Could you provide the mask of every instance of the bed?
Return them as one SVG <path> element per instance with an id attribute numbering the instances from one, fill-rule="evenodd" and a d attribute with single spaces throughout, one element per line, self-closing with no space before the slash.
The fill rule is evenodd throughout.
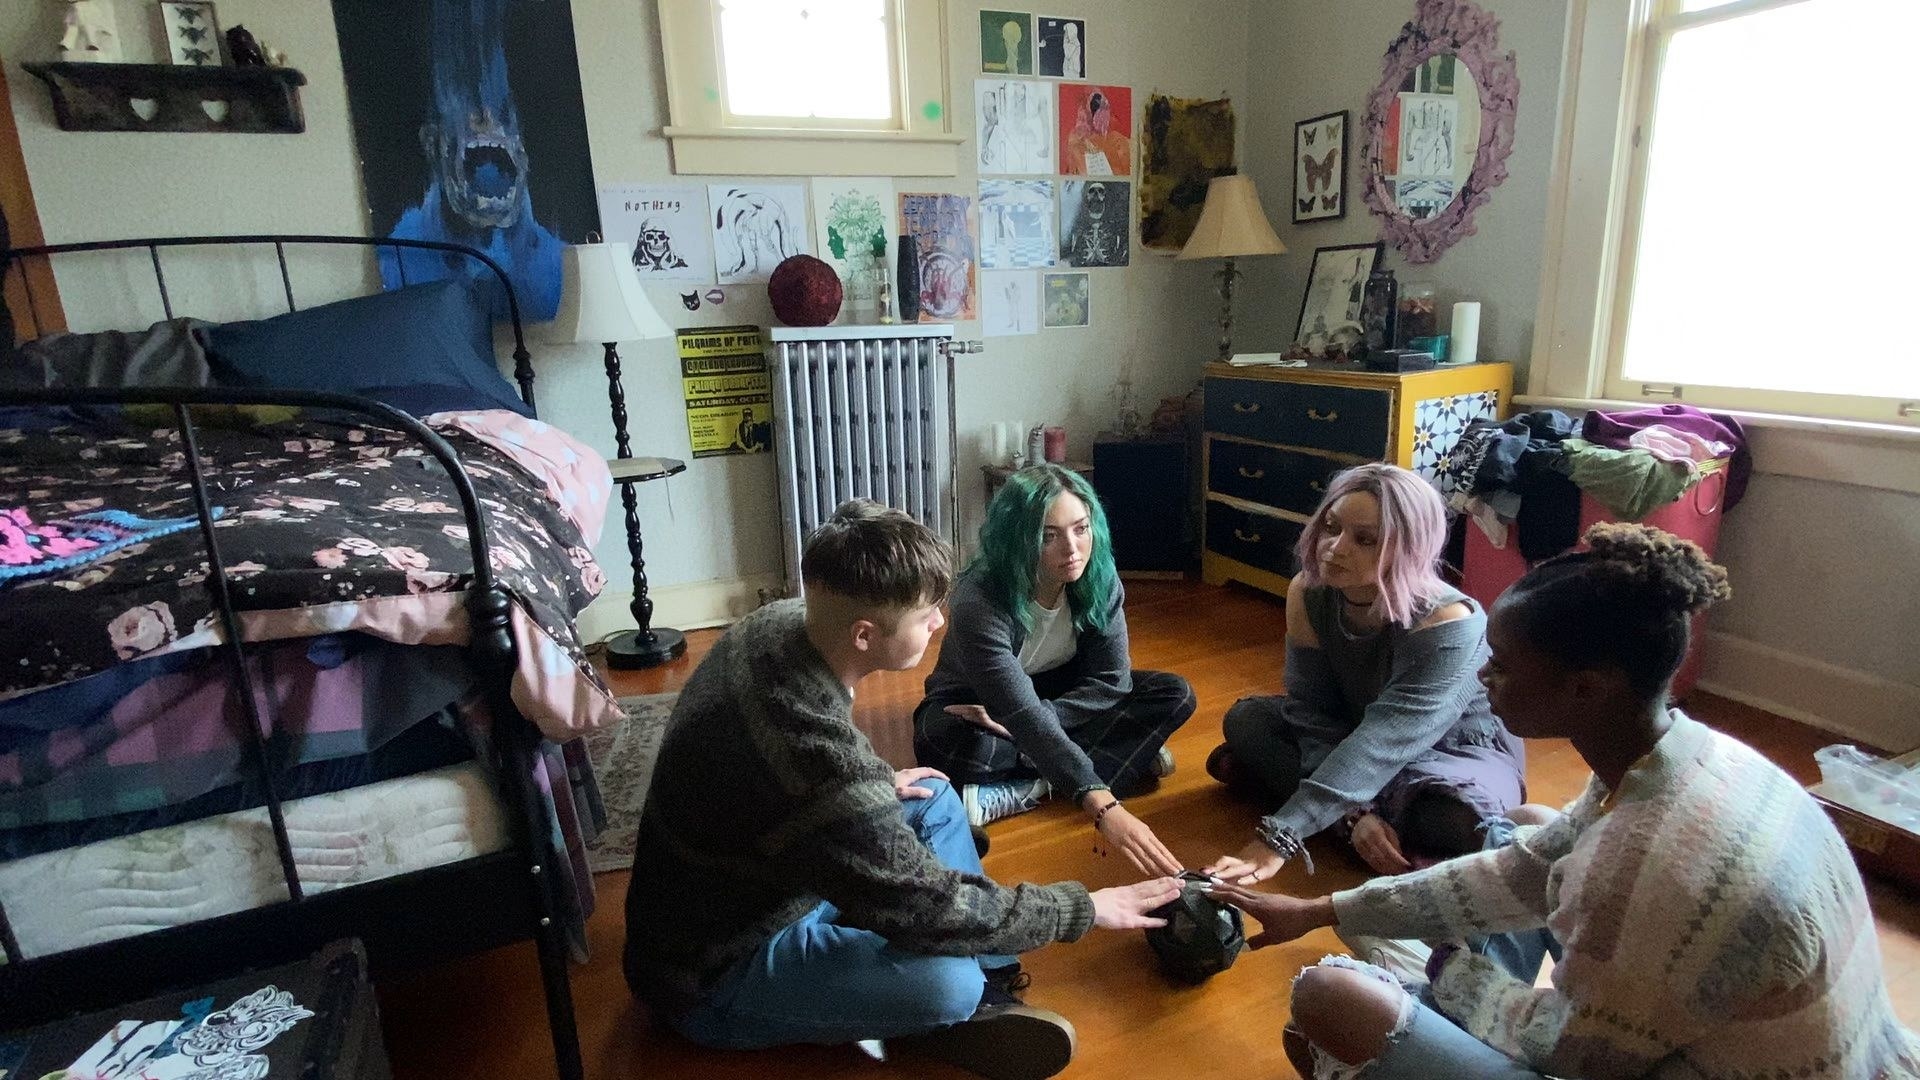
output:
<path id="1" fill-rule="evenodd" d="M 580 734 L 620 718 L 617 702 L 586 658 L 572 620 L 606 583 L 591 555 L 612 486 L 601 457 L 533 416 L 533 371 L 506 274 L 481 252 L 440 242 L 304 236 L 137 239 L 0 252 L 0 274 L 52 257 L 147 255 L 166 319 L 141 333 L 29 335 L 0 380 L 0 781 L 0 1015 L 27 1024 L 302 956 L 341 936 L 362 939 L 374 974 L 534 938 L 560 1076 L 582 1076 L 565 964 L 582 955 L 593 894 L 583 854 L 603 815 Z M 486 294 L 458 277 L 302 310 L 296 303 L 286 249 L 408 247 L 485 267 L 509 295 L 517 391 L 495 369 Z M 176 247 L 261 250 L 277 260 L 285 314 L 210 324 L 177 316 L 161 253 Z"/>

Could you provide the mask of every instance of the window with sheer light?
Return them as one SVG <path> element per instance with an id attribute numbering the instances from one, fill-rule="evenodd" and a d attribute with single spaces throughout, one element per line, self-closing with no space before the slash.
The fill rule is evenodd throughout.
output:
<path id="1" fill-rule="evenodd" d="M 1917 210 L 1897 194 L 1916 157 L 1903 115 L 1909 92 L 1912 43 L 1920 39 L 1920 0 L 1657 0 L 1645 40 L 1647 63 L 1636 128 L 1606 388 L 1607 397 L 1682 401 L 1764 411 L 1872 419 L 1912 417 L 1920 396 L 1920 344 L 1909 329 Z"/>
<path id="2" fill-rule="evenodd" d="M 671 119 L 665 133 L 674 145 L 676 171 L 792 175 L 954 175 L 960 138 L 948 130 L 946 110 L 945 6 L 942 0 L 658 0 Z"/>
<path id="3" fill-rule="evenodd" d="M 766 119 L 880 128 L 898 125 L 896 22 L 890 0 L 716 0 L 726 110 L 732 118 Z"/>

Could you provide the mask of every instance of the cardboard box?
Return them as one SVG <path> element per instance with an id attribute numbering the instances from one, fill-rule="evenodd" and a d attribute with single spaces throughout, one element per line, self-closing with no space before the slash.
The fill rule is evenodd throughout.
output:
<path id="1" fill-rule="evenodd" d="M 1828 797 L 1823 791 L 1825 782 L 1813 785 L 1809 791 L 1825 809 L 1851 848 L 1862 872 L 1879 876 L 1920 892 L 1920 834 L 1876 817 Z M 1920 749 L 1892 759 L 1910 768 L 1920 767 Z"/>

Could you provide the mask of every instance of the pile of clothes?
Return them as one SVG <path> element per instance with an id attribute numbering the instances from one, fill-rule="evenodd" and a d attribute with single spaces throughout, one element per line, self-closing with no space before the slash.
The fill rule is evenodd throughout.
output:
<path id="1" fill-rule="evenodd" d="M 1731 509 L 1742 497 L 1751 469 L 1751 454 L 1739 422 L 1730 416 L 1677 404 L 1618 412 L 1591 411 L 1578 418 L 1555 409 L 1523 413 L 1504 422 L 1480 421 L 1469 427 L 1440 467 L 1435 480 L 1452 510 L 1470 517 L 1496 548 L 1505 548 L 1513 528 L 1522 555 L 1531 563 L 1551 557 L 1577 544 L 1583 492 L 1592 496 L 1620 520 L 1635 521 L 1675 501 L 1700 480 L 1707 462 L 1728 470 L 1724 509 Z"/>

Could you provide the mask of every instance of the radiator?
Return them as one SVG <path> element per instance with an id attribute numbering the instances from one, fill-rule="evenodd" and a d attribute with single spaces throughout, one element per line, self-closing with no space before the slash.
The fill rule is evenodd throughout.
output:
<path id="1" fill-rule="evenodd" d="M 868 498 L 907 512 L 951 543 L 957 539 L 956 428 L 951 353 L 978 350 L 978 343 L 954 344 L 952 325 L 904 325 L 769 329 L 766 340 L 772 374 L 774 423 L 787 595 L 800 595 L 800 557 L 806 537 L 848 498 Z"/>

